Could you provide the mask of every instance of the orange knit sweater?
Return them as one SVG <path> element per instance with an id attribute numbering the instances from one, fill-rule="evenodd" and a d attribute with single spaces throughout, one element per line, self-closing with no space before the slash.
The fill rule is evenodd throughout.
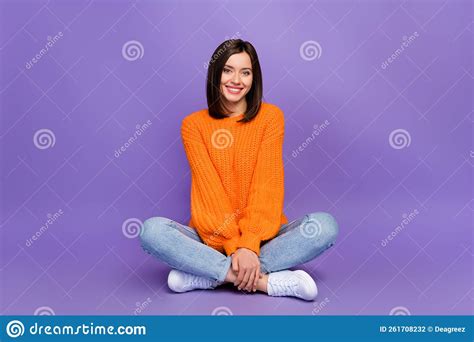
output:
<path id="1" fill-rule="evenodd" d="M 288 219 L 283 212 L 284 192 L 284 172 L 282 152 L 284 136 L 284 114 L 277 106 L 262 102 L 259 114 L 249 123 L 237 122 L 243 115 L 218 119 L 212 118 L 206 109 L 195 112 L 184 118 L 181 125 L 181 136 L 192 174 L 191 189 L 191 218 L 188 225 L 196 230 L 206 245 L 230 255 L 241 247 L 251 249 L 259 255 L 261 241 L 268 240 L 276 236 L 281 224 L 287 223 Z"/>

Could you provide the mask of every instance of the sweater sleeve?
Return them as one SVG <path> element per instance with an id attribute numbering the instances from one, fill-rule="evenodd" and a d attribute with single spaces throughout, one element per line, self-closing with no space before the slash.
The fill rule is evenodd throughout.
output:
<path id="1" fill-rule="evenodd" d="M 270 239 L 277 235 L 280 226 L 284 200 L 284 169 L 283 160 L 284 118 L 283 113 L 277 106 L 272 112 L 266 126 L 258 154 L 257 160 L 252 179 L 247 205 L 243 212 L 242 218 L 238 222 L 241 233 L 241 237 L 237 245 L 238 248 L 243 247 L 253 250 L 258 256 L 260 253 L 260 245 L 261 241 Z"/>
<path id="2" fill-rule="evenodd" d="M 181 129 L 181 134 L 184 147 L 190 166 L 192 175 L 191 194 L 191 211 L 194 224 L 200 236 L 207 245 L 220 251 L 224 250 L 227 255 L 231 254 L 237 249 L 236 244 L 240 236 L 239 228 L 236 220 L 236 216 L 222 184 L 221 180 L 211 160 L 207 149 L 203 141 L 201 134 L 195 125 L 185 118 L 182 122 Z"/>

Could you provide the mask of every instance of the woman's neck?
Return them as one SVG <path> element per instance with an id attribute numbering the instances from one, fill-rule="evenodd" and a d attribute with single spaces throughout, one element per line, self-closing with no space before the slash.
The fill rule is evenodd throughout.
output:
<path id="1" fill-rule="evenodd" d="M 239 115 L 243 113 L 245 113 L 247 106 L 246 100 L 244 97 L 242 100 L 237 103 L 234 103 L 226 102 L 225 105 L 228 110 L 230 110 L 230 114 L 228 116 L 230 117 Z"/>

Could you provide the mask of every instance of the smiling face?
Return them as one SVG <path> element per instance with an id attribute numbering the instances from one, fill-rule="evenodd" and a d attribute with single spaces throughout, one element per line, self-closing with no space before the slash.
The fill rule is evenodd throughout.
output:
<path id="1" fill-rule="evenodd" d="M 241 101 L 245 101 L 245 96 L 250 90 L 252 85 L 253 79 L 252 66 L 250 56 L 245 52 L 235 54 L 231 55 L 225 64 L 222 72 L 220 90 L 226 101 L 233 105 L 237 105 Z"/>
<path id="2" fill-rule="evenodd" d="M 208 69 L 206 81 L 206 96 L 209 115 L 216 119 L 222 119 L 231 116 L 238 116 L 243 113 L 243 117 L 240 121 L 250 122 L 258 113 L 262 104 L 263 92 L 263 88 L 262 73 L 257 53 L 253 45 L 249 42 L 238 39 L 230 39 L 223 42 L 216 48 L 208 65 Z"/>

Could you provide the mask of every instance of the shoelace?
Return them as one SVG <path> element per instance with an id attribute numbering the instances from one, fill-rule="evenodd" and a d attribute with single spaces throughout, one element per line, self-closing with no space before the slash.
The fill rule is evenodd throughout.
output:
<path id="1" fill-rule="evenodd" d="M 189 275 L 189 277 L 191 278 L 191 282 L 190 280 L 189 285 L 194 286 L 199 286 L 206 285 L 206 286 L 210 285 L 210 281 L 208 282 L 207 283 L 207 279 L 197 276 L 193 275 Z"/>
<path id="2" fill-rule="evenodd" d="M 289 295 L 294 293 L 293 287 L 297 286 L 297 282 L 295 279 L 291 278 L 286 278 L 284 279 L 279 279 L 272 281 L 272 287 L 277 290 L 278 293 L 281 293 L 285 295 Z"/>

